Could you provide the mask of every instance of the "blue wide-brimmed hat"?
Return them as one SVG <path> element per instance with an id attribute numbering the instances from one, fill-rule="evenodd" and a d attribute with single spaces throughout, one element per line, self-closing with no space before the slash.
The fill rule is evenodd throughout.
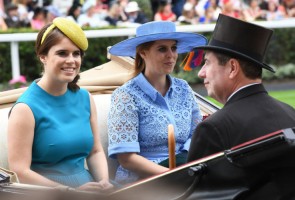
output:
<path id="1" fill-rule="evenodd" d="M 161 40 L 177 40 L 177 53 L 183 53 L 190 52 L 193 48 L 207 44 L 207 40 L 204 36 L 194 33 L 176 32 L 176 27 L 173 22 L 163 21 L 154 21 L 143 24 L 136 29 L 136 37 L 128 39 L 118 43 L 111 47 L 109 51 L 111 55 L 124 56 L 128 56 L 135 57 L 136 53 L 136 47 L 141 44 L 152 41 Z"/>

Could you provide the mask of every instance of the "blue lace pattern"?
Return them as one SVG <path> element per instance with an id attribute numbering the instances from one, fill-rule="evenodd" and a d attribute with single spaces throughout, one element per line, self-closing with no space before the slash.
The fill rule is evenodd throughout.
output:
<path id="1" fill-rule="evenodd" d="M 108 118 L 108 126 L 109 142 L 108 155 L 113 158 L 116 158 L 116 154 L 120 153 L 135 152 L 144 157 L 156 163 L 158 163 L 168 158 L 168 124 L 173 124 L 174 128 L 176 143 L 176 154 L 182 151 L 188 151 L 193 130 L 202 119 L 201 113 L 198 105 L 190 87 L 186 81 L 168 76 L 170 80 L 171 85 L 168 91 L 164 97 L 154 89 L 150 83 L 145 78 L 143 74 L 140 74 L 114 91 L 111 100 L 111 106 Z M 122 184 L 135 181 L 138 179 L 137 175 L 119 166 L 117 171 L 115 180 Z"/>

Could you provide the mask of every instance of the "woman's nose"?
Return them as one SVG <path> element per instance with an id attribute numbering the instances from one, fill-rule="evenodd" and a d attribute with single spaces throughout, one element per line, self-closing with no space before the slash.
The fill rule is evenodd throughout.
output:
<path id="1" fill-rule="evenodd" d="M 68 55 L 70 56 L 68 56 L 66 61 L 69 62 L 74 62 L 75 61 L 75 57 L 71 54 Z"/>
<path id="2" fill-rule="evenodd" d="M 170 48 L 167 52 L 167 54 L 170 58 L 171 57 L 177 56 L 177 52 L 171 49 Z"/>

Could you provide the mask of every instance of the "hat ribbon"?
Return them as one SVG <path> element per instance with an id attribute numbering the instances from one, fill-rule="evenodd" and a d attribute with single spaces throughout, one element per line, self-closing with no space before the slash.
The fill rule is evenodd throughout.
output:
<path id="1" fill-rule="evenodd" d="M 55 24 L 51 24 L 46 30 L 43 35 L 41 41 L 41 45 L 43 43 L 49 32 L 55 28 L 57 26 Z"/>
<path id="2" fill-rule="evenodd" d="M 194 50 L 188 53 L 184 59 L 181 63 L 180 66 L 183 66 L 183 70 L 186 71 L 190 71 L 194 68 L 195 68 L 201 64 L 203 57 L 203 50 L 197 49 L 198 50 Z"/>

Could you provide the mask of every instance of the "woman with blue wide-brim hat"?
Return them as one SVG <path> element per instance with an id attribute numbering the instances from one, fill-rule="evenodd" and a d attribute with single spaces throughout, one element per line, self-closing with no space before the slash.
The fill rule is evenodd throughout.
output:
<path id="1" fill-rule="evenodd" d="M 130 56 L 135 58 L 135 77 L 114 91 L 112 96 L 108 122 L 109 143 L 108 154 L 111 158 L 117 158 L 120 164 L 117 170 L 115 180 L 122 184 L 130 183 L 149 176 L 161 173 L 169 169 L 168 136 L 168 124 L 174 125 L 175 141 L 176 166 L 185 163 L 191 136 L 193 131 L 202 118 L 198 105 L 195 100 L 192 90 L 186 81 L 171 76 L 177 60 L 178 54 L 189 52 L 194 48 L 201 45 L 205 45 L 207 41 L 202 35 L 191 33 L 176 32 L 175 24 L 171 22 L 159 21 L 155 21 L 144 24 L 137 28 L 136 33 L 136 37 L 128 39 L 118 43 L 111 47 L 109 52 L 114 55 L 121 56 Z"/>

